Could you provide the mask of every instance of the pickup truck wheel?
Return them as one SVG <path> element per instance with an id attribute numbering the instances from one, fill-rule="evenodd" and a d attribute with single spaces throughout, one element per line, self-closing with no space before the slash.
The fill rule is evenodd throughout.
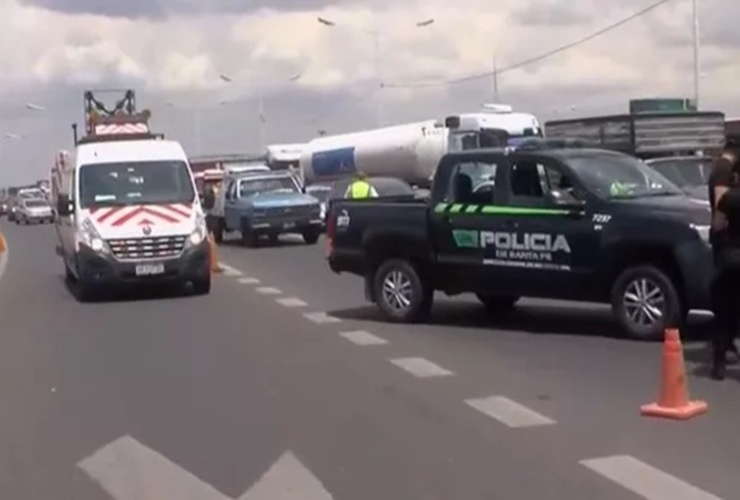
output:
<path id="1" fill-rule="evenodd" d="M 250 224 L 248 220 L 243 219 L 241 223 L 241 237 L 242 245 L 248 247 L 252 248 L 257 247 L 258 243 L 258 236 L 252 229 Z"/>
<path id="2" fill-rule="evenodd" d="M 390 321 L 405 323 L 420 321 L 430 313 L 433 300 L 433 289 L 426 284 L 415 268 L 409 261 L 393 259 L 385 262 L 378 268 L 374 280 L 374 291 L 378 306 Z"/>
<path id="3" fill-rule="evenodd" d="M 665 327 L 678 327 L 685 320 L 685 314 L 680 295 L 670 276 L 660 269 L 651 265 L 644 265 L 629 268 L 623 271 L 616 280 L 611 290 L 611 300 L 612 310 L 618 320 L 625 329 L 629 337 L 639 340 L 657 340 L 663 338 Z"/>
<path id="4" fill-rule="evenodd" d="M 224 229 L 224 225 L 223 220 L 219 218 L 214 221 L 212 230 L 215 244 L 223 244 Z"/>
<path id="5" fill-rule="evenodd" d="M 311 229 L 312 230 L 306 230 L 302 235 L 305 243 L 309 245 L 313 245 L 317 243 L 320 235 L 319 231 Z"/>
<path id="6" fill-rule="evenodd" d="M 498 315 L 510 313 L 519 299 L 519 297 L 513 296 L 495 296 L 479 294 L 476 294 L 477 298 L 484 306 L 487 312 L 490 314 Z"/>

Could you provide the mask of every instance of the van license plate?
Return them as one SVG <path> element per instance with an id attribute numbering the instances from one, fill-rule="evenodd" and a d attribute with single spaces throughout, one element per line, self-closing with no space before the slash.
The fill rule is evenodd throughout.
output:
<path id="1" fill-rule="evenodd" d="M 144 276 L 159 275 L 164 273 L 165 269 L 164 264 L 160 263 L 156 264 L 141 264 L 136 266 L 135 272 L 137 276 Z"/>
<path id="2" fill-rule="evenodd" d="M 291 229 L 296 227 L 296 223 L 294 222 L 287 222 L 289 223 L 284 223 L 283 226 L 284 229 Z"/>

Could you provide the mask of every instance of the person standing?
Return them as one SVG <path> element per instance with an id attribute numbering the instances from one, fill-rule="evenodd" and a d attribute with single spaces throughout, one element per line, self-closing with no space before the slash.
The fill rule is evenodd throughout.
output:
<path id="1" fill-rule="evenodd" d="M 722 152 L 715 162 L 708 181 L 711 216 L 710 241 L 712 246 L 715 265 L 715 272 L 711 285 L 711 299 L 715 322 L 712 338 L 712 355 L 711 378 L 721 381 L 725 378 L 728 352 L 732 352 L 737 355 L 738 351 L 735 340 L 740 321 L 740 146 L 733 141 L 727 141 Z"/>
<path id="2" fill-rule="evenodd" d="M 355 179 L 347 188 L 345 192 L 345 198 L 357 199 L 373 197 L 377 197 L 379 196 L 376 190 L 367 180 L 367 178 L 364 172 L 358 171 L 356 174 Z"/>

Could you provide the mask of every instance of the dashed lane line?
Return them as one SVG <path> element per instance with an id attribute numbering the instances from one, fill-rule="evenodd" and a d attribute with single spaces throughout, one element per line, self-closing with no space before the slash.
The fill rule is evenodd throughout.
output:
<path id="1" fill-rule="evenodd" d="M 556 421 L 537 412 L 523 405 L 503 396 L 491 396 L 483 398 L 469 399 L 464 402 L 475 409 L 489 417 L 495 419 L 511 428 L 523 428 L 557 424 Z"/>
<path id="2" fill-rule="evenodd" d="M 223 271 L 223 275 L 233 277 L 236 276 L 241 276 L 244 274 L 240 270 L 222 262 L 219 262 L 219 265 Z"/>
<path id="3" fill-rule="evenodd" d="M 265 295 L 278 295 L 282 294 L 281 290 L 277 288 L 271 287 L 259 287 L 255 289 L 258 293 Z"/>
<path id="4" fill-rule="evenodd" d="M 325 312 L 315 312 L 311 313 L 304 313 L 303 317 L 317 324 L 323 324 L 338 323 L 342 321 L 340 319 L 329 315 Z"/>
<path id="5" fill-rule="evenodd" d="M 594 472 L 608 479 L 647 500 L 722 500 L 721 498 L 703 490 L 661 470 L 628 455 L 612 456 L 583 460 L 579 463 Z"/>
<path id="6" fill-rule="evenodd" d="M 238 279 L 239 284 L 250 285 L 255 285 L 260 284 L 260 280 L 256 278 L 250 277 L 243 277 Z"/>
<path id="7" fill-rule="evenodd" d="M 306 307 L 309 305 L 300 299 L 295 297 L 286 297 L 288 298 L 282 298 L 276 299 L 277 303 L 285 307 L 292 308 L 297 308 Z"/>
<path id="8" fill-rule="evenodd" d="M 451 376 L 455 373 L 446 369 L 426 359 L 417 357 L 410 357 L 408 358 L 399 358 L 388 360 L 393 364 L 411 374 L 419 378 L 430 378 L 434 377 Z"/>
<path id="9" fill-rule="evenodd" d="M 387 344 L 388 341 L 371 333 L 366 331 L 359 330 L 357 331 L 340 332 L 339 335 L 349 341 L 359 346 L 374 346 Z"/>

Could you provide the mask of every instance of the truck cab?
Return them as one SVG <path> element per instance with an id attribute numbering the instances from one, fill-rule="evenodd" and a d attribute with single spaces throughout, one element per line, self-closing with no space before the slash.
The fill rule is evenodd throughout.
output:
<path id="1" fill-rule="evenodd" d="M 521 296 L 611 304 L 616 318 L 631 338 L 659 338 L 666 326 L 681 324 L 689 310 L 708 308 L 708 285 L 713 269 L 708 237 L 710 214 L 709 208 L 692 202 L 678 187 L 634 157 L 613 151 L 583 148 L 513 150 L 509 148 L 462 151 L 445 156 L 437 169 L 429 202 L 394 203 L 381 200 L 338 200 L 330 205 L 327 227 L 329 266 L 336 272 L 350 272 L 365 277 L 367 296 L 393 321 L 417 321 L 430 311 L 434 290 L 453 295 L 473 292 L 490 311 L 510 310 Z M 400 280 L 409 296 L 399 296 Z"/>

